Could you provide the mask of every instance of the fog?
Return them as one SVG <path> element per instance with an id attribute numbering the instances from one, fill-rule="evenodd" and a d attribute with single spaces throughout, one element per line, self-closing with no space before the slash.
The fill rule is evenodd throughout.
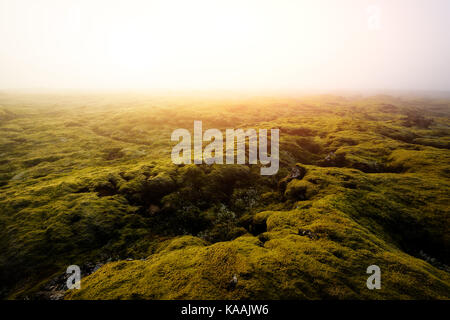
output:
<path id="1" fill-rule="evenodd" d="M 175 90 L 413 90 L 450 91 L 450 0 L 370 0 L 258 1 L 164 0 L 159 1 L 129 0 L 0 0 L 0 89 L 152 89 Z"/>

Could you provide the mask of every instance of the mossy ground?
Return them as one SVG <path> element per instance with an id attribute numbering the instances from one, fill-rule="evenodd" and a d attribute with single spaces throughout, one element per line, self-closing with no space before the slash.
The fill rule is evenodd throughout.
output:
<path id="1" fill-rule="evenodd" d="M 0 292 L 5 298 L 16 299 L 31 297 L 69 265 L 93 262 L 108 263 L 82 280 L 82 290 L 67 293 L 66 299 L 436 299 L 450 299 L 449 247 L 450 101 L 420 98 L 315 96 L 298 98 L 231 98 L 104 95 L 20 95 L 1 93 L 0 98 Z M 170 135 L 175 128 L 193 129 L 193 120 L 203 120 L 203 128 L 280 128 L 280 172 L 274 177 L 262 177 L 257 166 L 231 165 L 174 166 L 170 161 L 171 146 Z M 368 290 L 366 268 L 373 263 L 381 267 L 382 290 Z M 231 290 L 228 285 L 234 273 L 238 278 L 237 286 Z"/>

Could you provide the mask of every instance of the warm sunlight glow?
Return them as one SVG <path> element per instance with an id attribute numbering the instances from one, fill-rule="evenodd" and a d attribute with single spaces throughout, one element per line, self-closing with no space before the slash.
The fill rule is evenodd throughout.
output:
<path id="1" fill-rule="evenodd" d="M 151 88 L 174 89 L 361 89 L 421 89 L 450 90 L 450 45 L 448 39 L 450 4 L 447 0 L 421 1 L 377 1 L 353 0 L 333 1 L 329 0 L 309 1 L 245 1 L 175 0 L 153 1 L 135 0 L 117 1 L 95 0 L 0 0 L 0 88 Z M 379 10 L 377 28 L 371 28 L 370 22 L 376 12 L 367 9 L 374 4 Z"/>

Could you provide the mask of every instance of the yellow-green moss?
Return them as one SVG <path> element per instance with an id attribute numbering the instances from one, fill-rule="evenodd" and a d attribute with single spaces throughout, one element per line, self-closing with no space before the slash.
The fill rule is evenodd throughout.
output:
<path id="1" fill-rule="evenodd" d="M 449 274 L 444 265 L 450 256 L 449 209 L 449 101 L 428 99 L 420 109 L 416 100 L 381 96 L 364 98 L 360 97 L 312 96 L 299 99 L 276 98 L 234 99 L 135 97 L 23 96 L 0 94 L 0 292 L 11 298 L 30 297 L 69 265 L 114 260 L 82 280 L 82 290 L 68 293 L 69 299 L 205 298 L 209 299 L 334 298 L 375 299 L 450 298 Z M 257 166 L 224 165 L 176 166 L 170 162 L 170 133 L 177 128 L 192 128 L 193 120 L 203 120 L 204 128 L 280 128 L 280 171 L 273 177 L 261 177 Z M 382 290 L 368 291 L 365 286 L 366 266 L 378 264 L 382 271 Z M 291 170 L 297 163 L 307 170 L 304 177 L 291 177 Z M 234 291 L 227 286 L 234 273 L 239 277 Z M 434 258 L 433 266 L 420 253 L 421 249 Z M 422 125 L 421 116 L 431 120 Z"/>

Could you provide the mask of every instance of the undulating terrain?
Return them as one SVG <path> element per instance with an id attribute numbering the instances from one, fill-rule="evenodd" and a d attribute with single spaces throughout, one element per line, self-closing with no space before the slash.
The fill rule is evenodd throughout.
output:
<path id="1" fill-rule="evenodd" d="M 181 96 L 65 94 L 24 94 L 2 92 L 0 96 L 0 296 L 4 299 L 402 299 L 450 299 L 450 99 L 380 96 L 309 96 L 294 98 Z M 173 165 L 170 155 L 174 143 L 169 139 L 173 130 L 179 128 L 193 129 L 193 120 L 203 120 L 203 129 L 280 128 L 280 170 L 275 176 L 261 176 L 258 165 Z M 81 290 L 65 290 L 65 269 L 74 263 L 82 268 Z M 381 268 L 381 290 L 368 290 L 366 268 L 374 264 Z M 234 274 L 238 284 L 229 286 Z"/>

